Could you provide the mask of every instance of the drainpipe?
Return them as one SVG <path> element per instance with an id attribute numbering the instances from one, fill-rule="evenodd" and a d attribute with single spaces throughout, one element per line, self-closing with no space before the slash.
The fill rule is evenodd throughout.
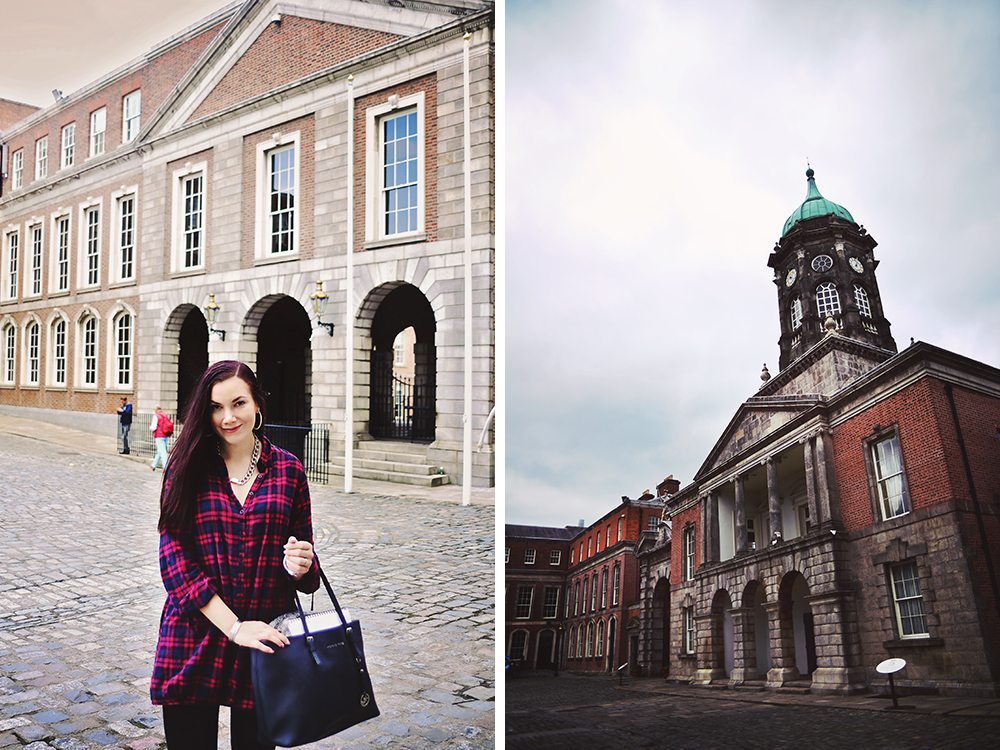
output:
<path id="1" fill-rule="evenodd" d="M 976 519 L 980 535 L 987 569 L 994 597 L 995 605 L 1000 615 L 1000 588 L 990 549 L 990 545 L 981 507 L 973 480 L 973 476 L 953 393 L 953 385 L 945 382 L 945 390 L 956 432 L 958 443 Z"/>
<path id="2" fill-rule="evenodd" d="M 354 282 L 354 106 L 354 83 L 352 74 L 347 77 L 347 194 L 346 248 L 347 254 L 345 316 L 346 339 L 345 344 L 345 391 L 344 456 L 345 460 L 344 479 L 344 491 L 350 494 L 353 490 L 353 437 L 354 403 L 353 395 L 354 385 L 353 369 L 354 365 L 354 322 L 353 307 L 355 295 Z"/>
<path id="3" fill-rule="evenodd" d="M 464 144 L 464 242 L 465 246 L 464 311 L 464 369 L 463 460 L 463 488 L 462 505 L 471 504 L 472 469 L 472 348 L 473 343 L 472 326 L 472 230 L 471 207 L 471 144 L 470 101 L 470 46 L 471 34 L 466 32 L 463 38 L 464 42 L 463 56 Z"/>

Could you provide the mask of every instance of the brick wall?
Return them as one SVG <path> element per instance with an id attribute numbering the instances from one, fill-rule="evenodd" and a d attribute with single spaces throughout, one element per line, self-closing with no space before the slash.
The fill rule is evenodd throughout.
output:
<path id="1" fill-rule="evenodd" d="M 0 130 L 8 128 L 37 111 L 38 107 L 31 105 L 0 98 Z"/>

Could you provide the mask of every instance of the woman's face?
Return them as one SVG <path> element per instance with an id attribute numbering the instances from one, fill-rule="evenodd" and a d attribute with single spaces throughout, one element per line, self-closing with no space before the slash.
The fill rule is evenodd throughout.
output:
<path id="1" fill-rule="evenodd" d="M 253 442 L 253 429 L 256 417 L 257 407 L 251 395 L 249 385 L 239 377 L 235 376 L 214 384 L 211 393 L 211 405 L 212 423 L 214 430 L 221 440 L 231 446 L 238 446 L 247 441 Z"/>

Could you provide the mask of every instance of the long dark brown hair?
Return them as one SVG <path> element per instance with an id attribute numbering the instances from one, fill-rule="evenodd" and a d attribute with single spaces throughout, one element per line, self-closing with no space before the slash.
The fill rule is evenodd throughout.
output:
<path id="1" fill-rule="evenodd" d="M 190 398 L 183 420 L 183 428 L 172 450 L 164 472 L 160 503 L 159 530 L 182 531 L 190 528 L 198 489 L 218 451 L 218 440 L 212 424 L 211 396 L 214 385 L 237 376 L 248 385 L 253 399 L 262 415 L 261 430 L 266 416 L 266 398 L 253 371 L 245 364 L 237 360 L 223 360 L 209 366 L 198 382 Z"/>

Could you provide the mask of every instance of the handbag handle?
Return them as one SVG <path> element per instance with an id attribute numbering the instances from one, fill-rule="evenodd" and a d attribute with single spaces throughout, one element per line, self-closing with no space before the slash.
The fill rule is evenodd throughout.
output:
<path id="1" fill-rule="evenodd" d="M 357 665 L 360 675 L 365 672 L 364 662 L 360 656 L 357 648 L 353 641 L 350 628 L 332 588 L 317 559 L 317 567 L 319 575 L 327 591 L 344 628 L 345 638 Z M 307 645 L 316 664 L 320 664 L 319 656 L 314 643 L 314 637 L 309 631 L 305 614 L 300 602 L 298 590 L 293 587 L 293 591 L 296 609 L 302 623 Z"/>

